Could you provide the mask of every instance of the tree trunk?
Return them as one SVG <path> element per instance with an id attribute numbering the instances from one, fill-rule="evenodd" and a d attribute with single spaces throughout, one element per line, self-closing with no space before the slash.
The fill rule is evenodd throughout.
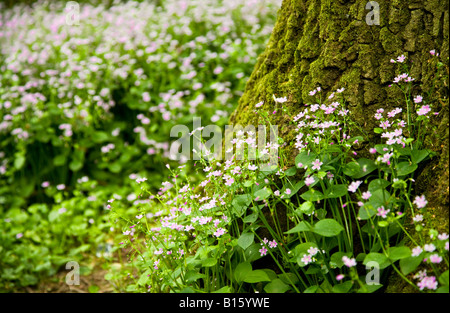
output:
<path id="1" fill-rule="evenodd" d="M 397 65 L 389 61 L 405 54 L 411 75 L 415 80 L 412 94 L 417 95 L 432 90 L 427 101 L 438 114 L 434 119 L 436 127 L 427 134 L 425 144 L 438 154 L 418 173 L 414 194 L 424 194 L 429 200 L 428 210 L 436 217 L 429 225 L 441 231 L 448 230 L 449 185 L 448 114 L 448 83 L 449 23 L 448 0 L 374 1 L 359 0 L 347 1 L 315 0 L 284 0 L 269 42 L 264 52 L 260 55 L 237 108 L 230 120 L 235 125 L 259 124 L 258 116 L 254 114 L 255 104 L 264 101 L 263 108 L 273 112 L 275 105 L 272 95 L 289 98 L 286 103 L 294 114 L 300 112 L 304 104 L 308 102 L 308 92 L 320 86 L 326 95 L 341 87 L 345 87 L 344 96 L 355 120 L 372 136 L 371 145 L 378 140 L 372 129 L 377 126 L 373 116 L 378 108 L 388 109 L 405 105 L 404 96 L 397 88 L 390 87 L 396 74 Z M 272 116 L 272 123 L 278 126 L 280 136 L 287 141 L 295 138 L 288 122 L 293 118 L 280 112 Z M 444 75 L 438 76 L 429 50 L 438 52 L 443 63 Z M 393 292 L 404 291 L 403 286 L 394 284 Z M 376 4 L 380 9 L 377 17 Z"/>

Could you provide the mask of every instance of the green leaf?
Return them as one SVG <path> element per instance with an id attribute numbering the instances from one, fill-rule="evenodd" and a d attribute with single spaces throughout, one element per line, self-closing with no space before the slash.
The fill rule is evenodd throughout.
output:
<path id="1" fill-rule="evenodd" d="M 421 150 L 414 149 L 410 151 L 411 155 L 411 158 L 414 163 L 419 163 L 424 160 L 429 156 L 430 156 L 434 155 L 432 151 L 427 149 Z"/>
<path id="2" fill-rule="evenodd" d="M 352 177 L 356 175 L 360 172 L 361 169 L 359 163 L 353 161 L 346 164 L 343 169 L 343 173 L 348 176 Z"/>
<path id="3" fill-rule="evenodd" d="M 378 263 L 379 267 L 379 269 L 383 269 L 390 265 L 389 259 L 383 254 L 374 252 L 370 252 L 372 253 L 367 254 L 363 261 L 363 264 L 366 265 L 370 262 L 374 262 Z"/>
<path id="4" fill-rule="evenodd" d="M 248 262 L 252 262 L 261 258 L 262 257 L 259 251 L 261 249 L 261 245 L 258 243 L 254 243 L 248 247 L 244 252 L 245 257 Z"/>
<path id="5" fill-rule="evenodd" d="M 322 192 L 318 191 L 314 189 L 309 189 L 309 190 L 302 194 L 300 197 L 306 201 L 311 201 L 313 202 L 321 200 L 325 198 Z"/>
<path id="6" fill-rule="evenodd" d="M 307 201 L 303 203 L 302 204 L 296 211 L 296 212 L 300 212 L 304 214 L 311 215 L 314 210 L 315 206 L 314 205 L 311 201 Z"/>
<path id="7" fill-rule="evenodd" d="M 248 273 L 247 274 L 244 278 L 244 282 L 249 283 L 256 283 L 266 281 L 270 281 L 270 279 L 265 271 L 261 270 L 255 270 Z"/>
<path id="8" fill-rule="evenodd" d="M 54 166 L 61 166 L 65 164 L 67 159 L 67 156 L 64 154 L 60 154 L 62 155 L 59 155 L 55 157 L 54 156 L 53 162 Z"/>
<path id="9" fill-rule="evenodd" d="M 268 293 L 284 293 L 290 289 L 289 285 L 288 285 L 281 280 L 281 279 L 278 278 L 273 280 L 264 287 L 264 291 Z"/>
<path id="10" fill-rule="evenodd" d="M 206 258 L 201 261 L 202 266 L 205 267 L 211 267 L 217 264 L 217 258 Z"/>
<path id="11" fill-rule="evenodd" d="M 98 293 L 100 289 L 100 287 L 96 285 L 90 285 L 88 288 L 89 293 Z"/>
<path id="12" fill-rule="evenodd" d="M 397 171 L 397 175 L 400 176 L 404 176 L 409 174 L 415 171 L 418 167 L 419 166 L 415 163 L 405 162 L 401 162 L 397 164 L 395 168 Z"/>
<path id="13" fill-rule="evenodd" d="M 238 195 L 234 197 L 232 201 L 232 205 L 233 207 L 232 212 L 238 216 L 242 216 L 244 212 L 245 212 L 251 201 L 252 200 L 250 195 L 248 194 L 244 194 L 242 195 Z"/>
<path id="14" fill-rule="evenodd" d="M 250 232 L 246 232 L 242 233 L 237 242 L 239 246 L 245 250 L 246 249 L 253 243 L 254 239 L 254 233 Z"/>
<path id="15" fill-rule="evenodd" d="M 148 270 L 146 271 L 142 274 L 141 275 L 137 283 L 137 285 L 142 286 L 146 285 L 146 283 L 147 283 L 149 279 L 149 274 L 150 276 L 151 272 L 152 271 Z"/>
<path id="16" fill-rule="evenodd" d="M 254 198 L 258 198 L 258 200 L 264 200 L 272 194 L 272 191 L 270 189 L 266 188 L 264 188 L 257 190 L 254 194 Z"/>
<path id="17" fill-rule="evenodd" d="M 256 212 L 253 213 L 248 215 L 243 219 L 244 224 L 245 223 L 252 223 L 256 221 L 258 217 L 258 213 Z"/>
<path id="18" fill-rule="evenodd" d="M 304 293 L 316 293 L 316 292 L 319 287 L 318 285 L 315 285 L 311 286 L 304 290 Z"/>
<path id="19" fill-rule="evenodd" d="M 229 286 L 225 286 L 215 291 L 212 291 L 212 293 L 231 293 L 232 291 L 231 287 Z"/>
<path id="20" fill-rule="evenodd" d="M 405 246 L 401 246 L 399 247 L 390 247 L 387 252 L 389 256 L 389 259 L 394 262 L 398 260 L 406 258 L 411 256 L 411 249 Z"/>
<path id="21" fill-rule="evenodd" d="M 352 287 L 353 286 L 353 282 L 350 280 L 343 283 L 335 285 L 332 288 L 332 292 L 335 293 L 348 293 Z"/>
<path id="22" fill-rule="evenodd" d="M 101 143 L 107 141 L 109 138 L 108 134 L 106 132 L 102 131 L 95 131 L 92 135 L 92 140 L 96 143 Z"/>
<path id="23" fill-rule="evenodd" d="M 201 278 L 207 277 L 205 276 L 207 275 L 198 272 L 198 271 L 191 270 L 186 273 L 185 278 L 186 282 L 190 283 L 195 281 Z"/>
<path id="24" fill-rule="evenodd" d="M 238 264 L 234 271 L 234 277 L 236 281 L 236 282 L 240 283 L 244 281 L 245 277 L 252 271 L 252 267 L 250 263 L 248 262 L 243 262 Z"/>
<path id="25" fill-rule="evenodd" d="M 279 279 L 281 279 L 284 283 L 289 285 L 298 283 L 299 279 L 298 278 L 295 274 L 288 272 L 286 273 L 280 274 L 278 275 Z"/>
<path id="26" fill-rule="evenodd" d="M 298 181 L 294 186 L 287 187 L 287 185 L 284 186 L 283 190 L 281 190 L 281 194 L 284 194 L 284 198 L 290 198 L 296 194 L 305 184 L 303 180 L 300 180 L 302 181 Z M 291 193 L 289 195 L 285 193 L 286 188 L 287 188 L 291 189 Z"/>
<path id="27" fill-rule="evenodd" d="M 285 232 L 285 234 L 289 234 L 294 233 L 305 231 L 312 231 L 312 227 L 309 223 L 305 221 L 302 221 L 294 227 L 288 231 Z"/>
<path id="28" fill-rule="evenodd" d="M 443 293 L 448 294 L 450 289 L 449 288 L 448 284 L 447 286 L 443 286 L 439 287 L 436 291 L 436 293 Z"/>
<path id="29" fill-rule="evenodd" d="M 339 185 L 333 185 L 329 188 L 326 190 L 324 194 L 325 198 L 337 198 L 342 197 L 348 193 L 347 188 L 348 188 L 347 185 L 341 184 L 337 184 Z"/>
<path id="30" fill-rule="evenodd" d="M 314 233 L 327 237 L 331 237 L 336 236 L 345 229 L 335 220 L 333 219 L 324 219 L 319 221 L 314 225 L 313 230 Z"/>
<path id="31" fill-rule="evenodd" d="M 14 167 L 17 169 L 21 169 L 25 163 L 26 159 L 24 155 L 20 154 L 16 154 L 15 156 L 14 163 Z"/>
<path id="32" fill-rule="evenodd" d="M 404 275 L 406 275 L 410 273 L 415 271 L 418 266 L 422 263 L 422 258 L 419 256 L 415 257 L 409 256 L 411 257 L 408 257 L 401 259 L 399 263 L 401 271 Z"/>
<path id="33" fill-rule="evenodd" d="M 115 162 L 108 165 L 110 166 L 108 166 L 109 170 L 113 173 L 117 173 L 116 174 L 120 172 L 122 168 L 121 164 L 117 163 L 119 162 Z"/>
<path id="34" fill-rule="evenodd" d="M 439 276 L 438 281 L 443 285 L 449 286 L 449 270 L 446 271 Z"/>
<path id="35" fill-rule="evenodd" d="M 285 172 L 286 176 L 293 176 L 295 175 L 297 171 L 296 167 L 292 167 L 288 169 Z"/>
<path id="36" fill-rule="evenodd" d="M 375 179 L 369 183 L 368 189 L 372 194 L 375 190 L 382 189 L 383 189 L 390 185 L 390 182 L 384 179 Z"/>
<path id="37" fill-rule="evenodd" d="M 366 158 L 361 158 L 357 160 L 358 165 L 359 163 L 360 168 L 359 172 L 352 176 L 352 178 L 358 179 L 363 177 L 369 174 L 375 170 L 376 168 L 377 170 L 377 166 L 374 161 L 371 160 Z"/>

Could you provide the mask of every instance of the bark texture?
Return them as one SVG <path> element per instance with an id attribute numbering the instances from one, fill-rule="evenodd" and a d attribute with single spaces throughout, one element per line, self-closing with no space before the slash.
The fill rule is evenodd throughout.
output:
<path id="1" fill-rule="evenodd" d="M 345 87 L 344 95 L 355 120 L 377 140 L 373 130 L 377 123 L 373 116 L 376 110 L 381 107 L 387 110 L 401 105 L 406 113 L 404 95 L 396 88 L 389 87 L 397 73 L 397 66 L 389 61 L 403 54 L 407 56 L 407 63 L 410 68 L 410 75 L 415 78 L 413 95 L 429 93 L 427 101 L 432 105 L 433 111 L 439 114 L 425 139 L 427 146 L 438 154 L 418 172 L 414 193 L 425 194 L 429 202 L 430 227 L 448 231 L 449 197 L 448 102 L 449 0 L 379 0 L 379 25 L 369 25 L 365 19 L 372 10 L 366 8 L 367 0 L 342 1 L 320 0 L 284 0 L 278 14 L 277 21 L 266 49 L 260 56 L 237 108 L 230 120 L 235 125 L 259 124 L 258 116 L 254 114 L 255 104 L 264 100 L 263 108 L 271 111 L 276 107 L 271 95 L 289 98 L 286 103 L 295 114 L 301 111 L 304 104 L 309 102 L 308 92 L 320 86 L 327 95 L 338 88 Z M 284 115 L 280 112 L 272 116 L 272 123 L 278 125 L 280 135 L 287 141 L 292 140 L 294 136 L 288 122 L 293 117 Z M 433 49 L 440 53 L 444 75 L 439 77 L 429 51 Z M 393 292 L 407 291 L 400 285 L 393 284 Z"/>

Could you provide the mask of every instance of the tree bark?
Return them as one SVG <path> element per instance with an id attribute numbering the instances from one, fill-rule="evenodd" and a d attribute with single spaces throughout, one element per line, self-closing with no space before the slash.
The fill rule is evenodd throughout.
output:
<path id="1" fill-rule="evenodd" d="M 429 226 L 448 233 L 449 195 L 448 104 L 449 0 L 414 0 L 410 1 L 390 0 L 377 1 L 379 8 L 379 23 L 377 23 L 373 5 L 366 8 L 368 1 L 364 0 L 343 1 L 319 0 L 284 0 L 277 16 L 277 21 L 265 51 L 260 55 L 237 108 L 230 118 L 231 124 L 256 125 L 260 123 L 258 116 L 254 114 L 255 104 L 264 101 L 263 108 L 273 112 L 275 104 L 271 96 L 288 97 L 286 104 L 295 114 L 301 111 L 304 104 L 308 102 L 308 92 L 320 86 L 326 95 L 341 87 L 345 88 L 344 95 L 353 117 L 372 137 L 371 144 L 378 140 L 373 131 L 376 121 L 373 117 L 378 108 L 388 109 L 400 106 L 406 111 L 404 96 L 397 88 L 389 87 L 395 77 L 397 66 L 389 61 L 405 54 L 410 70 L 410 76 L 415 78 L 413 94 L 417 95 L 432 90 L 427 101 L 438 114 L 434 119 L 434 129 L 430 128 L 425 139 L 426 146 L 436 152 L 436 156 L 419 171 L 416 181 L 414 194 L 425 194 L 429 202 L 428 209 L 435 217 Z M 294 136 L 288 121 L 293 118 L 280 112 L 272 116 L 272 123 L 278 125 L 279 133 L 286 141 L 293 140 Z M 443 63 L 444 75 L 438 75 L 430 53 L 433 49 L 438 52 Z M 400 292 L 404 286 L 396 286 L 394 292 Z"/>

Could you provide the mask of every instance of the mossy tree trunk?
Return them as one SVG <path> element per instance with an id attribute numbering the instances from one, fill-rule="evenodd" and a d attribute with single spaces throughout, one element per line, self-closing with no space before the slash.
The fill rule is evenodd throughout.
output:
<path id="1" fill-rule="evenodd" d="M 425 194 L 429 202 L 429 210 L 435 219 L 432 223 L 442 231 L 448 228 L 449 183 L 448 164 L 448 85 L 449 21 L 448 0 L 420 0 L 404 1 L 380 0 L 375 3 L 379 8 L 378 24 L 375 8 L 365 0 L 342 1 L 320 0 L 284 0 L 278 14 L 277 21 L 266 49 L 260 56 L 237 108 L 230 120 L 232 124 L 257 125 L 261 122 L 254 113 L 255 104 L 264 100 L 263 108 L 272 111 L 275 105 L 272 96 L 287 97 L 291 112 L 298 113 L 309 99 L 308 92 L 320 86 L 327 95 L 341 87 L 345 88 L 344 95 L 354 118 L 369 134 L 373 134 L 371 141 L 377 140 L 372 128 L 377 127 L 374 113 L 379 108 L 387 109 L 400 106 L 406 111 L 404 96 L 397 88 L 389 87 L 397 73 L 397 65 L 389 61 L 406 54 L 411 76 L 415 78 L 413 94 L 417 95 L 432 91 L 426 100 L 439 115 L 435 118 L 435 128 L 425 136 L 427 146 L 438 154 L 418 173 L 414 193 Z M 280 135 L 286 140 L 291 140 L 295 137 L 287 121 L 293 118 L 280 112 L 272 116 L 272 123 L 278 126 Z M 444 76 L 436 77 L 436 67 L 430 62 L 432 49 L 439 53 L 444 65 Z"/>

